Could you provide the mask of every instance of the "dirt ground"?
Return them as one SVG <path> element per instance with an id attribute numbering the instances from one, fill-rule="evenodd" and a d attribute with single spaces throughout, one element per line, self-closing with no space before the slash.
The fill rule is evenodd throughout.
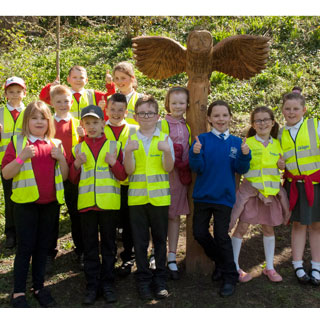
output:
<path id="1" fill-rule="evenodd" d="M 283 283 L 271 283 L 261 272 L 265 262 L 262 241 L 261 227 L 251 227 L 244 241 L 240 257 L 240 266 L 246 271 L 250 271 L 254 276 L 253 280 L 245 284 L 239 283 L 233 296 L 226 298 L 219 297 L 219 288 L 222 283 L 212 283 L 210 275 L 192 274 L 187 274 L 185 270 L 185 253 L 186 249 L 185 226 L 184 218 L 181 225 L 181 232 L 177 259 L 179 268 L 181 272 L 181 279 L 177 281 L 168 280 L 169 297 L 164 300 L 154 300 L 146 302 L 140 300 L 137 293 L 133 274 L 125 278 L 117 278 L 116 285 L 118 302 L 109 305 L 100 297 L 91 308 L 148 308 L 152 307 L 161 308 L 295 308 L 320 308 L 320 288 L 309 285 L 302 286 L 296 280 L 292 270 L 291 261 L 290 238 L 290 226 L 281 226 L 276 228 L 276 239 L 275 268 L 283 277 Z M 72 249 L 72 242 L 69 230 L 70 224 L 67 216 L 62 219 L 60 226 L 59 252 L 55 261 L 53 274 L 47 278 L 46 284 L 56 299 L 60 308 L 83 308 L 82 302 L 85 285 L 84 273 L 78 269 Z M 10 295 L 12 291 L 12 270 L 14 255 L 14 250 L 4 250 L 4 239 L 0 244 L 1 255 L 0 282 L 0 307 L 4 308 L 9 307 Z M 28 292 L 27 297 L 32 307 L 39 307 L 32 294 Z M 308 266 L 310 259 L 310 251 L 306 250 L 305 258 Z M 118 241 L 119 248 L 118 252 L 122 252 L 121 241 Z M 29 279 L 28 287 L 32 286 Z"/>

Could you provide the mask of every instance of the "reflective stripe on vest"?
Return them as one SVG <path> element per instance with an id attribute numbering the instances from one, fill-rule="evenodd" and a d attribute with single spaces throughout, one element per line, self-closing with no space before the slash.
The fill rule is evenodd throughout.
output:
<path id="1" fill-rule="evenodd" d="M 133 116 L 135 112 L 135 105 L 139 97 L 139 95 L 136 91 L 131 97 L 128 103 L 127 107 L 128 113 L 126 117 L 126 122 L 130 124 L 138 125 L 138 122 L 136 122 Z"/>
<path id="2" fill-rule="evenodd" d="M 168 173 L 163 169 L 162 162 L 163 151 L 158 150 L 158 141 L 165 141 L 166 134 L 160 131 L 160 137 L 153 136 L 150 146 L 148 156 L 145 152 L 142 141 L 138 139 L 137 134 L 131 136 L 131 140 L 137 140 L 139 144 L 139 149 L 134 151 L 135 163 L 135 172 L 129 178 L 128 203 L 129 206 L 146 204 L 150 203 L 155 206 L 165 206 L 170 205 L 171 201 L 169 178 Z"/>
<path id="3" fill-rule="evenodd" d="M 167 120 L 165 119 L 161 119 L 163 120 L 158 121 L 156 126 L 160 129 L 159 130 L 169 135 L 170 135 L 170 126 Z M 191 131 L 190 127 L 186 122 L 187 131 L 188 129 L 189 137 L 188 142 L 190 147 L 192 143 L 191 138 Z"/>
<path id="4" fill-rule="evenodd" d="M 90 89 L 87 89 L 81 94 L 79 104 L 73 95 L 73 104 L 72 104 L 70 112 L 73 117 L 79 120 L 81 119 L 81 110 L 86 107 L 90 105 L 96 105 L 96 101 L 95 97 L 94 90 Z"/>
<path id="5" fill-rule="evenodd" d="M 121 145 L 122 150 L 123 150 L 129 137 L 136 133 L 139 127 L 133 124 L 128 124 L 126 123 L 120 134 L 118 141 L 122 144 Z M 104 128 L 104 132 L 106 136 L 107 139 L 113 141 L 117 141 L 115 136 L 111 128 L 110 129 L 110 125 L 106 125 Z M 120 181 L 120 184 L 123 185 L 128 185 L 129 183 L 129 181 L 127 177 L 124 181 Z"/>
<path id="6" fill-rule="evenodd" d="M 250 162 L 250 168 L 248 172 L 244 176 L 251 184 L 254 188 L 258 189 L 260 193 L 267 197 L 270 195 L 275 195 L 279 193 L 280 187 L 281 178 L 279 169 L 277 167 L 277 162 L 279 158 L 279 154 L 282 154 L 282 150 L 279 142 L 277 139 L 273 139 L 273 143 L 269 143 L 265 148 L 261 142 L 257 141 L 255 137 L 249 137 L 246 141 L 250 149 L 252 154 L 252 158 Z"/>
<path id="7" fill-rule="evenodd" d="M 38 200 L 39 196 L 38 188 L 36 182 L 32 166 L 31 159 L 27 159 L 24 163 L 20 169 L 18 174 L 13 178 L 12 187 L 12 193 L 11 198 L 13 202 L 20 203 L 29 203 Z M 58 161 L 56 161 L 55 168 L 55 181 L 56 197 L 59 204 L 64 204 L 64 191 L 63 180 L 60 168 Z M 13 143 L 16 151 L 16 155 L 20 154 L 20 153 L 26 145 L 27 138 L 21 135 L 17 135 L 13 137 Z M 57 147 L 61 142 L 60 140 L 56 139 L 49 140 Z"/>
<path id="8" fill-rule="evenodd" d="M 120 183 L 114 176 L 109 166 L 105 161 L 106 152 L 114 153 L 117 149 L 117 155 L 119 155 L 121 145 L 119 142 L 115 141 L 106 140 L 100 151 L 96 160 L 86 142 L 83 142 L 75 146 L 72 151 L 74 156 L 75 156 L 77 150 L 86 154 L 87 159 L 86 163 L 82 164 L 79 185 L 78 210 L 80 210 L 96 206 L 104 210 L 120 210 Z"/>
<path id="9" fill-rule="evenodd" d="M 278 135 L 281 139 L 281 144 L 284 151 L 284 156 L 286 163 L 286 167 L 289 172 L 294 175 L 310 175 L 320 169 L 320 152 L 319 148 L 320 144 L 319 138 L 317 133 L 318 127 L 318 121 L 315 119 L 308 119 L 303 121 L 301 125 L 294 141 L 291 136 L 289 130 L 282 128 L 281 133 Z M 289 178 L 287 179 L 290 181 L 292 180 Z M 317 182 L 313 182 L 314 184 Z"/>
<path id="10" fill-rule="evenodd" d="M 2 125 L 0 144 L 0 166 L 6 150 L 6 149 L 11 140 L 11 137 L 20 133 L 21 133 L 22 128 L 23 118 L 25 108 L 21 111 L 16 120 L 14 120 L 11 113 L 7 107 L 6 106 L 0 108 L 0 122 Z"/>

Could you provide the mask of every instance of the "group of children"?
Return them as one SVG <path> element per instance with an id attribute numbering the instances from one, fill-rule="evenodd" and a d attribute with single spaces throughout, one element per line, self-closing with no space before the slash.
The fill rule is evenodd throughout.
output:
<path id="1" fill-rule="evenodd" d="M 86 286 L 83 304 L 92 305 L 101 294 L 108 303 L 117 301 L 115 290 L 116 230 L 120 223 L 124 250 L 119 254 L 123 264 L 116 270 L 121 277 L 130 274 L 135 261 L 137 268 L 135 274 L 139 296 L 145 300 L 166 298 L 169 294 L 166 285 L 168 273 L 171 279 L 177 280 L 180 276 L 176 260 L 181 215 L 190 214 L 187 195 L 192 179 L 191 170 L 196 174 L 193 192 L 194 207 L 193 222 L 193 234 L 215 266 L 212 281 L 222 280 L 220 295 L 224 297 L 234 294 L 236 283 L 250 281 L 252 276 L 241 269 L 238 261 L 243 237 L 250 224 L 262 224 L 266 264 L 263 273 L 273 282 L 282 281 L 281 276 L 274 269 L 273 261 L 275 246 L 274 226 L 292 222 L 292 246 L 293 266 L 299 282 L 320 285 L 320 250 L 318 245 L 320 236 L 319 196 L 320 132 L 318 120 L 303 118 L 306 109 L 304 97 L 300 93 L 292 92 L 284 96 L 282 109 L 287 125 L 280 130 L 271 109 L 264 107 L 255 108 L 251 115 L 251 126 L 244 141 L 230 134 L 231 109 L 225 101 L 219 100 L 209 105 L 207 116 L 212 131 L 198 135 L 192 144 L 190 128 L 184 119 L 189 102 L 188 89 L 175 86 L 168 91 L 165 102 L 166 116 L 160 120 L 158 102 L 151 96 L 137 93 L 133 65 L 121 61 L 106 78 L 107 93 L 84 89 L 88 80 L 86 70 L 78 65 L 71 68 L 67 80 L 71 88 L 59 84 L 58 80 L 42 89 L 39 98 L 54 108 L 54 117 L 47 105 L 41 101 L 32 102 L 25 108 L 22 101 L 26 94 L 26 85 L 20 77 L 8 78 L 4 86 L 7 105 L 0 109 L 0 147 L 1 175 L 5 199 L 6 245 L 10 249 L 17 245 L 14 267 L 14 288 L 11 300 L 12 307 L 29 307 L 26 297 L 26 282 L 31 258 L 34 295 L 42 307 L 52 307 L 57 304 L 44 284 L 44 280 L 48 258 L 54 259 L 58 237 L 60 205 L 65 201 L 70 215 L 72 236 L 79 263 L 83 264 Z M 308 274 L 303 267 L 303 255 L 308 231 L 310 240 L 312 270 Z M 156 267 L 150 268 L 147 254 L 151 243 Z M 214 236 L 209 233 L 210 219 L 214 217 Z M 243 175 L 243 180 L 237 188 L 236 174 Z M 283 188 L 281 182 L 283 172 L 286 180 Z M 230 239 L 229 233 L 238 223 Z"/>

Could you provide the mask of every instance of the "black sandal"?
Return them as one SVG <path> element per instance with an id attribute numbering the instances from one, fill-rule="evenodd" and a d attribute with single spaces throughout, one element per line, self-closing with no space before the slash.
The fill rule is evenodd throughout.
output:
<path id="1" fill-rule="evenodd" d="M 13 298 L 13 294 L 12 293 L 11 300 L 11 306 L 14 308 L 30 308 L 29 304 L 27 303 L 26 296 L 24 295 L 19 296 L 15 298 Z"/>
<path id="2" fill-rule="evenodd" d="M 319 286 L 320 284 L 320 280 L 315 278 L 312 274 L 313 271 L 315 271 L 319 273 L 320 275 L 320 270 L 316 269 L 312 269 L 310 273 L 310 281 L 312 285 Z"/>
<path id="3" fill-rule="evenodd" d="M 172 270 L 168 267 L 170 278 L 173 280 L 179 280 L 180 278 L 179 272 L 177 269 L 176 271 Z M 176 264 L 176 261 L 168 261 L 167 265 L 169 266 L 171 264 Z"/>
<path id="4" fill-rule="evenodd" d="M 305 272 L 305 274 L 301 277 L 298 276 L 297 273 L 298 270 L 302 270 L 306 271 L 304 269 L 303 267 L 299 267 L 295 269 L 294 269 L 296 277 L 301 284 L 306 284 L 310 282 L 310 278 L 308 274 Z"/>
<path id="5" fill-rule="evenodd" d="M 35 297 L 38 301 L 41 306 L 47 308 L 51 307 L 55 307 L 57 304 L 53 297 L 52 297 L 50 292 L 48 289 L 44 288 L 41 288 L 36 294 L 34 291 L 34 295 Z"/>

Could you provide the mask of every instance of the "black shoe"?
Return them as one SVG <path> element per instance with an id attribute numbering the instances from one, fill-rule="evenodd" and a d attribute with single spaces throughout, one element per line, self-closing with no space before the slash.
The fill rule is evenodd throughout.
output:
<path id="1" fill-rule="evenodd" d="M 15 308 L 30 308 L 29 304 L 27 303 L 26 296 L 24 295 L 14 298 L 13 297 L 13 293 L 11 297 L 11 302 L 10 302 L 12 307 Z"/>
<path id="2" fill-rule="evenodd" d="M 51 275 L 53 273 L 54 269 L 54 261 L 55 257 L 53 256 L 48 255 L 46 259 L 46 273 L 47 275 Z"/>
<path id="3" fill-rule="evenodd" d="M 138 291 L 139 295 L 142 300 L 152 300 L 153 298 L 153 296 L 150 288 L 150 284 L 148 283 L 140 283 L 138 286 Z"/>
<path id="4" fill-rule="evenodd" d="M 56 302 L 51 295 L 50 291 L 48 289 L 44 288 L 41 289 L 37 292 L 39 293 L 34 293 L 35 298 L 36 298 L 41 306 L 47 308 L 56 306 L 57 304 Z"/>
<path id="5" fill-rule="evenodd" d="M 95 290 L 86 290 L 85 295 L 85 296 L 82 303 L 86 305 L 90 305 L 94 304 L 97 298 L 97 291 Z"/>
<path id="6" fill-rule="evenodd" d="M 227 283 L 225 283 L 221 286 L 220 291 L 220 296 L 225 297 L 227 297 L 233 295 L 235 291 L 235 284 Z"/>
<path id="7" fill-rule="evenodd" d="M 113 303 L 117 301 L 117 299 L 114 288 L 112 285 L 106 285 L 108 286 L 104 286 L 102 290 L 104 299 L 108 303 Z"/>
<path id="8" fill-rule="evenodd" d="M 156 298 L 158 299 L 162 299 L 167 298 L 169 293 L 168 292 L 164 284 L 158 284 L 156 285 L 155 286 L 155 290 L 154 290 Z"/>
<path id="9" fill-rule="evenodd" d="M 176 264 L 176 261 L 168 261 L 167 266 L 168 264 L 168 268 L 170 279 L 175 280 L 179 280 L 180 278 L 179 271 L 177 270 L 171 270 L 169 267 L 170 264 Z"/>
<path id="10" fill-rule="evenodd" d="M 220 269 L 219 268 L 215 268 L 214 272 L 212 273 L 211 280 L 214 282 L 222 280 L 222 273 Z"/>
<path id="11" fill-rule="evenodd" d="M 13 249 L 16 245 L 16 238 L 13 236 L 9 236 L 6 238 L 5 247 L 5 248 L 9 249 Z"/>
<path id="12" fill-rule="evenodd" d="M 116 273 L 121 277 L 125 277 L 129 275 L 130 275 L 132 267 L 133 267 L 133 262 L 131 261 L 125 261 L 127 262 L 123 262 L 121 266 L 117 268 L 116 269 Z"/>
<path id="13" fill-rule="evenodd" d="M 312 269 L 310 273 L 310 280 L 311 284 L 315 286 L 319 286 L 320 284 L 320 280 L 316 279 L 312 274 L 312 271 L 315 271 L 319 273 L 320 275 L 320 271 L 316 269 Z"/>
<path id="14" fill-rule="evenodd" d="M 298 270 L 304 270 L 303 267 L 298 267 L 300 268 L 296 268 L 295 271 L 294 269 L 296 277 L 301 284 L 305 284 L 309 283 L 311 279 L 310 278 L 308 274 L 306 273 L 301 277 L 298 276 L 297 273 Z"/>

